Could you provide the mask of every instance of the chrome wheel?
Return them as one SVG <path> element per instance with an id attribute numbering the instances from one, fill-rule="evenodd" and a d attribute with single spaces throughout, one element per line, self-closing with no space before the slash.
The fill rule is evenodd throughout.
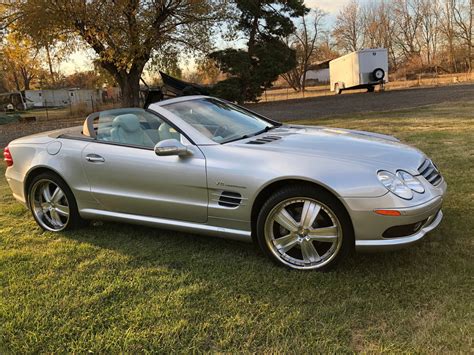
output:
<path id="1" fill-rule="evenodd" d="M 283 263 L 293 268 L 300 269 L 315 269 L 320 268 L 329 263 L 336 257 L 341 247 L 343 238 L 341 224 L 333 211 L 324 204 L 314 199 L 297 197 L 285 200 L 276 205 L 270 212 L 266 220 L 264 230 L 266 243 L 271 252 Z"/>
<path id="2" fill-rule="evenodd" d="M 66 228 L 69 220 L 70 213 L 69 202 L 63 190 L 53 181 L 46 179 L 42 179 L 35 183 L 30 190 L 29 201 L 32 211 L 38 223 L 45 229 L 52 231 L 60 231 Z"/>

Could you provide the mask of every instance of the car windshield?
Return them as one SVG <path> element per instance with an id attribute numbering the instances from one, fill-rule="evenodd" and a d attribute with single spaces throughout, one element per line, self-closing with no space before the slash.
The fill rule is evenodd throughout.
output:
<path id="1" fill-rule="evenodd" d="M 273 123 L 268 122 L 246 110 L 235 105 L 211 98 L 204 98 L 195 100 L 183 101 L 164 105 L 165 108 L 182 119 L 210 139 L 218 143 L 225 143 L 257 135 L 275 127 Z"/>

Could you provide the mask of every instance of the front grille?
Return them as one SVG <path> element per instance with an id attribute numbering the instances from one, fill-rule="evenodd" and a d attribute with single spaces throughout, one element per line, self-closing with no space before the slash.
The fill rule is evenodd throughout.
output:
<path id="1" fill-rule="evenodd" d="M 442 177 L 440 173 L 431 160 L 427 159 L 423 162 L 423 163 L 418 169 L 419 173 L 429 182 L 433 185 L 437 185 L 442 181 Z"/>

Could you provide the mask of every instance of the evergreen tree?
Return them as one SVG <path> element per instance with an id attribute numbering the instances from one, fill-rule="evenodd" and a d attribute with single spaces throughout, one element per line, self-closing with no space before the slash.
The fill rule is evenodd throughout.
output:
<path id="1" fill-rule="evenodd" d="M 304 6 L 303 0 L 236 0 L 236 7 L 239 13 L 237 25 L 237 30 L 241 31 L 248 39 L 246 50 L 240 49 L 226 49 L 211 53 L 210 57 L 214 60 L 222 71 L 231 77 L 218 83 L 213 89 L 213 94 L 238 102 L 249 101 L 256 101 L 265 89 L 269 88 L 279 75 L 292 69 L 296 64 L 295 52 L 287 46 L 282 39 L 295 31 L 295 27 L 291 18 L 303 16 L 310 10 Z"/>

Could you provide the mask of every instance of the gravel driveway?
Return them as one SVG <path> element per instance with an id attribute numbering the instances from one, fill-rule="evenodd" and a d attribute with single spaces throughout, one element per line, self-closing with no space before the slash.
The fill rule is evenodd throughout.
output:
<path id="1" fill-rule="evenodd" d="M 319 118 L 351 113 L 356 113 L 374 111 L 385 111 L 412 108 L 445 102 L 466 101 L 474 100 L 474 83 L 470 84 L 456 85 L 438 87 L 417 88 L 373 93 L 358 93 L 316 97 L 310 98 L 246 105 L 251 109 L 263 115 L 276 120 L 281 121 L 304 119 Z"/>

